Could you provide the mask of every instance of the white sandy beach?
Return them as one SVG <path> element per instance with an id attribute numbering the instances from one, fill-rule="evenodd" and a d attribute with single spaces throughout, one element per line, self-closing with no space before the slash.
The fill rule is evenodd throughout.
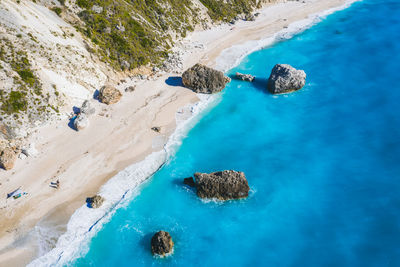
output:
<path id="1" fill-rule="evenodd" d="M 0 217 L 0 266 L 24 266 L 38 256 L 39 251 L 33 228 L 40 222 L 42 226 L 48 224 L 62 234 L 69 219 L 76 209 L 85 204 L 86 197 L 96 194 L 102 185 L 119 172 L 131 165 L 145 159 L 149 154 L 160 150 L 176 128 L 176 112 L 186 105 L 195 103 L 200 100 L 194 92 L 180 86 L 168 85 L 165 80 L 178 74 L 168 73 L 151 80 L 138 83 L 134 92 L 124 94 L 119 103 L 108 106 L 95 101 L 96 114 L 91 118 L 89 127 L 79 132 L 72 130 L 66 120 L 42 128 L 31 138 L 39 152 L 37 156 L 18 161 L 12 171 L 0 171 Z M 286 29 L 291 24 L 295 28 L 293 23 L 306 19 L 311 15 L 342 6 L 349 1 L 343 0 L 307 0 L 305 3 L 294 1 L 266 6 L 254 22 L 239 22 L 234 25 L 222 25 L 206 31 L 192 33 L 182 42 L 204 44 L 204 49 L 194 48 L 184 51 L 185 56 L 183 64 L 184 70 L 198 62 L 225 70 L 247 53 L 266 44 L 269 37 L 274 37 L 276 33 Z M 16 200 L 6 199 L 6 195 L 19 187 L 28 194 Z M 58 190 L 48 185 L 59 178 L 61 185 Z M 161 127 L 161 132 L 157 133 L 150 129 L 155 126 Z M 129 83 L 116 86 L 122 91 Z M 269 70 L 265 70 L 265 75 L 269 75 Z M 54 244 L 58 236 L 53 236 Z"/>

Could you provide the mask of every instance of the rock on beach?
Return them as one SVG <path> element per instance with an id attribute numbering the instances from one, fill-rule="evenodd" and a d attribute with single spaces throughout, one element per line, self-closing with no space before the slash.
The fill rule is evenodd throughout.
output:
<path id="1" fill-rule="evenodd" d="M 84 129 L 88 127 L 89 123 L 88 117 L 84 114 L 86 113 L 81 113 L 74 119 L 73 123 L 76 130 L 79 131 Z"/>
<path id="2" fill-rule="evenodd" d="M 17 155 L 12 148 L 8 147 L 7 147 L 0 151 L 0 167 L 6 170 L 9 170 L 13 168 L 17 157 Z"/>
<path id="3" fill-rule="evenodd" d="M 99 195 L 95 195 L 95 196 L 87 198 L 87 200 L 86 201 L 91 208 L 99 208 L 103 203 L 105 199 Z"/>
<path id="4" fill-rule="evenodd" d="M 117 103 L 121 98 L 122 97 L 122 93 L 117 89 L 115 87 L 109 86 L 105 86 L 101 88 L 99 92 L 99 97 L 98 97 L 100 101 L 101 102 L 108 105 Z"/>
<path id="5" fill-rule="evenodd" d="M 223 72 L 210 68 L 201 64 L 197 64 L 185 71 L 182 75 L 182 82 L 184 86 L 192 90 L 197 93 L 210 94 L 219 92 L 223 90 L 228 82 L 230 82 L 231 79 L 223 74 Z"/>

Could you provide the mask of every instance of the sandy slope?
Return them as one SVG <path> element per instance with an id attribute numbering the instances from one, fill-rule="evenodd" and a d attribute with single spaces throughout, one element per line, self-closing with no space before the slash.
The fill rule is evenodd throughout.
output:
<path id="1" fill-rule="evenodd" d="M 144 159 L 146 155 L 161 148 L 152 146 L 154 138 L 160 135 L 166 139 L 175 129 L 175 113 L 181 106 L 198 101 L 196 94 L 182 87 L 169 85 L 164 81 L 175 74 L 166 74 L 153 81 L 147 81 L 139 85 L 133 93 L 125 93 L 121 101 L 110 107 L 94 101 L 96 113 L 91 119 L 89 128 L 81 132 L 77 132 L 68 127 L 68 121 L 63 121 L 56 125 L 51 125 L 41 129 L 32 138 L 40 152 L 37 157 L 19 161 L 11 172 L 0 171 L 0 217 L 0 266 L 9 266 L 24 265 L 37 255 L 33 227 L 43 218 L 57 226 L 66 222 L 73 211 L 84 204 L 86 197 L 97 192 L 100 186 L 119 171 L 131 164 Z M 309 15 L 344 4 L 346 0 L 312 0 L 305 3 L 291 2 L 269 6 L 265 8 L 255 22 L 240 22 L 233 26 L 222 26 L 203 32 L 197 32 L 188 37 L 185 42 L 201 42 L 206 48 L 187 51 L 184 67 L 188 67 L 199 61 L 213 67 L 219 54 L 225 49 L 238 44 L 271 36 L 291 23 L 305 18 Z M 6 194 L 20 186 L 29 194 L 17 200 L 5 199 Z M 61 188 L 57 190 L 49 187 L 49 182 L 60 179 Z M 162 126 L 162 133 L 156 133 L 149 128 L 155 126 Z M 120 90 L 126 87 L 122 84 Z M 64 230 L 61 226 L 60 233 Z"/>

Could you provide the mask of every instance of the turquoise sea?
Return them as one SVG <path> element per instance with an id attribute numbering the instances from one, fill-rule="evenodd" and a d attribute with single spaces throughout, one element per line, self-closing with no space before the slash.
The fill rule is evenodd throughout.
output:
<path id="1" fill-rule="evenodd" d="M 227 74 L 238 72 L 254 74 L 257 80 L 253 83 L 233 81 L 228 85 L 219 104 L 204 115 L 198 124 L 190 131 L 175 155 L 141 188 L 140 194 L 125 207 L 119 209 L 90 242 L 88 252 L 69 264 L 73 266 L 148 266 L 152 265 L 179 266 L 400 266 L 400 0 L 364 0 L 331 15 L 318 24 L 288 40 L 283 41 L 249 55 Z M 225 202 L 201 201 L 191 189 L 183 185 L 182 180 L 196 172 L 210 172 L 226 169 L 245 171 L 252 192 L 248 199 Z M 272 68 L 276 63 L 287 63 L 307 72 L 307 84 L 302 90 L 288 95 L 273 96 L 266 91 L 266 82 Z M 153 233 L 162 229 L 170 232 L 175 242 L 174 255 L 164 259 L 154 258 L 150 252 L 150 240 Z"/>

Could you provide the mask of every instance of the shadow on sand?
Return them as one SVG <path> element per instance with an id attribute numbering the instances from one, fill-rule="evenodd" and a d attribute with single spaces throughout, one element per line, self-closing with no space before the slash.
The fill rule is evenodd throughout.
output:
<path id="1" fill-rule="evenodd" d="M 74 122 L 77 116 L 75 115 L 73 117 L 69 119 L 69 121 L 68 125 L 72 130 L 77 131 L 77 130 L 74 125 Z M 75 106 L 73 108 L 73 112 L 74 114 L 79 114 L 80 112 L 80 108 Z"/>
<path id="2" fill-rule="evenodd" d="M 166 84 L 170 86 L 183 86 L 182 79 L 182 78 L 178 76 L 174 76 L 172 77 L 168 77 L 165 81 Z"/>

